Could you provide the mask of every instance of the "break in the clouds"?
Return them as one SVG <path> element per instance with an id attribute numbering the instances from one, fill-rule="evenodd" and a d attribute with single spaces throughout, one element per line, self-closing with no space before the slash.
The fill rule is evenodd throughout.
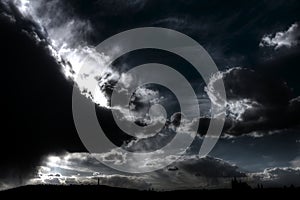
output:
<path id="1" fill-rule="evenodd" d="M 299 23 L 297 22 L 293 24 L 285 31 L 282 31 L 275 33 L 265 35 L 262 39 L 259 45 L 259 46 L 264 47 L 274 47 L 275 50 L 285 47 L 290 48 L 295 46 L 299 44 L 300 36 L 300 30 Z"/>

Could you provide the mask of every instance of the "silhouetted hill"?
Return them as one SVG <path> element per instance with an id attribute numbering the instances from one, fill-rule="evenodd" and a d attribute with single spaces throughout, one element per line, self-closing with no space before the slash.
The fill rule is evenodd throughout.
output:
<path id="1" fill-rule="evenodd" d="M 42 194 L 46 195 L 50 194 L 59 195 L 76 195 L 81 193 L 88 194 L 95 194 L 110 193 L 110 195 L 120 195 L 120 193 L 148 194 L 152 195 L 155 194 L 162 195 L 167 194 L 168 196 L 173 194 L 178 195 L 207 195 L 211 197 L 215 196 L 230 197 L 244 197 L 244 195 L 254 196 L 260 196 L 265 195 L 269 196 L 273 195 L 285 197 L 292 195 L 300 194 L 300 188 L 277 188 L 255 189 L 239 189 L 241 190 L 233 189 L 227 189 L 205 190 L 188 190 L 166 191 L 144 191 L 132 189 L 128 189 L 111 187 L 107 186 L 91 185 L 72 185 L 68 186 L 44 185 L 29 185 L 0 192 L 0 196 L 3 195 L 9 195 L 10 197 L 15 194 L 19 196 L 21 194 L 29 194 L 31 198 L 31 196 Z"/>
<path id="2" fill-rule="evenodd" d="M 29 185 L 27 186 L 23 186 L 16 188 L 3 191 L 3 193 L 20 193 L 34 192 L 32 193 L 39 192 L 45 193 L 54 192 L 60 192 L 64 193 L 75 192 L 100 192 L 98 193 L 107 192 L 141 192 L 140 190 L 121 188 L 113 187 L 101 185 L 68 185 L 70 186 L 62 185 Z"/>

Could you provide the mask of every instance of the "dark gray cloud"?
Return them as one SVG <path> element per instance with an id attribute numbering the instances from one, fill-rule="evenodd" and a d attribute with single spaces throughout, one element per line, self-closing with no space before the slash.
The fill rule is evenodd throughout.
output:
<path id="1" fill-rule="evenodd" d="M 179 170 L 179 171 L 188 173 L 195 176 L 209 177 L 214 178 L 221 177 L 225 178 L 226 177 L 244 177 L 245 175 L 244 173 L 239 171 L 238 167 L 222 160 L 223 159 L 219 159 L 211 157 L 206 157 L 202 158 L 195 156 L 191 156 L 186 158 L 180 159 L 174 163 L 166 169 L 164 170 L 171 171 L 175 171 Z"/>
<path id="2" fill-rule="evenodd" d="M 223 78 L 226 90 L 227 98 L 226 102 L 227 108 L 227 116 L 225 124 L 224 132 L 228 134 L 236 136 L 245 134 L 256 131 L 267 131 L 281 129 L 286 129 L 296 127 L 300 124 L 299 118 L 300 114 L 299 103 L 299 97 L 295 97 L 292 91 L 284 81 L 253 70 L 242 68 L 232 68 L 222 73 L 222 75 L 218 78 Z M 213 96 L 212 98 L 218 98 L 218 94 L 209 91 L 213 90 L 213 81 L 209 88 L 207 86 L 207 94 Z M 202 119 L 202 128 L 201 125 L 201 119 L 200 122 L 200 130 L 205 128 L 207 126 L 209 119 Z"/>
<path id="3" fill-rule="evenodd" d="M 7 22 L 15 25 L 18 26 L 17 28 L 29 37 L 34 40 L 38 42 L 46 42 L 47 36 L 46 30 L 31 18 L 27 16 L 24 16 L 24 14 L 21 10 L 17 8 L 14 1 L 13 1 L 4 0 L 0 1 L 0 9 L 1 11 L 0 16 L 3 21 L 3 22 Z"/>
<path id="4" fill-rule="evenodd" d="M 60 71 L 67 63 L 60 59 L 59 55 L 52 48 L 47 34 L 47 30 L 31 17 L 26 10 L 26 6 L 19 10 L 14 3 L 20 1 L 0 0 L 0 16 L 1 32 L 0 36 L 1 44 L 1 60 L 3 64 L 3 73 L 6 74 L 1 80 L 1 85 L 6 85 L 2 91 L 8 96 L 2 97 L 3 104 L 1 108 L 5 117 L 3 129 L 8 131 L 3 132 L 0 148 L 0 153 L 3 161 L 0 166 L 0 179 L 5 181 L 5 185 L 20 185 L 30 176 L 44 155 L 50 152 L 60 152 L 68 147 L 77 149 L 79 151 L 84 151 L 76 135 L 76 131 L 73 125 L 72 112 L 69 99 L 72 93 L 71 86 Z M 30 1 L 21 1 L 27 3 Z M 74 141 L 69 143 L 65 141 Z"/>
<path id="5" fill-rule="evenodd" d="M 240 171 L 237 166 L 230 164 L 223 160 L 211 157 L 200 158 L 197 156 L 185 156 L 172 163 L 170 166 L 149 174 L 150 180 L 156 183 L 158 189 L 172 190 L 181 189 L 189 189 L 212 188 L 224 188 L 230 187 L 230 182 L 233 177 L 237 177 L 242 178 L 246 177 L 246 174 Z"/>

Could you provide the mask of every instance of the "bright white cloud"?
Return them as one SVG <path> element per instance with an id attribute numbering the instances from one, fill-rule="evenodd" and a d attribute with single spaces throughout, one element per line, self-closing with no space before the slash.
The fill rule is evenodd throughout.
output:
<path id="1" fill-rule="evenodd" d="M 288 29 L 288 30 L 275 33 L 276 34 L 269 34 L 264 36 L 261 41 L 259 45 L 260 47 L 264 47 L 266 46 L 270 47 L 274 47 L 275 49 L 276 50 L 283 47 L 289 47 L 287 48 L 293 47 L 299 44 L 300 32 L 299 24 L 297 23 L 293 23 Z"/>
<path id="2" fill-rule="evenodd" d="M 227 109 L 226 108 L 227 114 L 228 116 L 233 119 L 239 121 L 243 121 L 243 114 L 248 110 L 250 110 L 260 105 L 256 102 L 252 100 L 248 99 L 240 99 L 238 100 L 231 100 L 227 101 L 226 105 Z"/>

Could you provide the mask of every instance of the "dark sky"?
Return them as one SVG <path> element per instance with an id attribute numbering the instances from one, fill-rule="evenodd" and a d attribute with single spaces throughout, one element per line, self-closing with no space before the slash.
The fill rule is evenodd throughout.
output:
<path id="1" fill-rule="evenodd" d="M 199 163 L 192 158 L 191 164 L 185 160 L 177 165 L 186 173 L 192 173 L 196 171 L 193 166 L 206 176 L 213 177 L 204 166 L 212 165 L 219 169 L 228 170 L 228 177 L 236 175 L 235 168 L 221 164 L 212 158 L 218 158 L 237 166 L 242 173 L 258 173 L 267 168 L 288 167 L 295 169 L 300 166 L 300 137 L 299 133 L 300 117 L 300 83 L 298 78 L 300 71 L 300 3 L 296 0 L 280 1 L 219 1 L 215 0 L 205 1 L 161 1 L 139 0 L 125 1 L 85 0 L 51 0 L 44 4 L 34 0 L 27 4 L 20 0 L 12 1 L 0 0 L 0 30 L 2 101 L 1 99 L 2 126 L 0 148 L 2 161 L 0 165 L 0 188 L 3 183 L 23 184 L 34 175 L 38 166 L 43 164 L 48 155 L 60 155 L 65 152 L 87 152 L 74 127 L 72 112 L 72 93 L 74 80 L 66 78 L 66 71 L 76 70 L 75 61 L 90 52 L 93 47 L 112 35 L 134 28 L 155 26 L 172 29 L 184 33 L 199 42 L 211 56 L 222 73 L 228 100 L 227 115 L 222 137 L 210 154 L 210 158 Z M 119 75 L 138 65 L 150 62 L 156 62 L 171 66 L 185 76 L 191 83 L 199 98 L 200 108 L 204 113 L 200 122 L 199 135 L 205 134 L 209 118 L 210 100 L 204 89 L 206 85 L 185 60 L 171 53 L 152 49 L 134 51 L 122 56 L 112 65 L 112 74 L 98 78 L 103 93 L 109 99 L 113 87 L 116 81 L 112 75 Z M 100 123 L 106 131 L 107 135 L 116 145 L 120 146 L 125 142 L 134 139 L 120 130 L 114 122 L 110 109 L 96 105 L 97 113 L 102 116 Z M 145 92 L 157 91 L 166 98 L 160 101 L 167 109 L 169 121 L 175 112 L 179 112 L 178 103 L 173 93 L 166 88 L 150 86 Z M 137 95 L 134 103 L 137 114 L 147 111 L 149 103 Z M 203 140 L 198 136 L 190 148 L 190 155 L 197 154 Z M 156 174 L 149 175 L 150 179 L 170 176 L 159 170 Z M 149 138 L 150 144 L 156 144 L 164 140 L 157 136 Z M 94 167 L 80 161 L 73 161 L 79 166 Z M 135 149 L 149 143 L 138 140 Z M 51 50 L 52 46 L 63 59 L 59 60 Z M 300 172 L 296 170 L 298 177 Z"/>

